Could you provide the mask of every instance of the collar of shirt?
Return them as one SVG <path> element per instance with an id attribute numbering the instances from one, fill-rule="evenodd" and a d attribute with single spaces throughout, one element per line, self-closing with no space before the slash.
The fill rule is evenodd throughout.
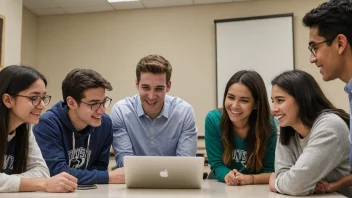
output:
<path id="1" fill-rule="evenodd" d="M 159 118 L 162 116 L 163 116 L 168 119 L 170 106 L 170 102 L 168 97 L 166 94 L 164 101 L 163 108 L 159 116 L 156 117 Z M 142 104 L 142 103 L 140 99 L 140 96 L 138 96 L 137 103 L 136 108 L 137 106 L 137 114 L 139 118 L 140 116 L 145 115 L 146 117 L 150 117 L 146 114 L 145 113 L 143 109 Z"/>
<path id="2" fill-rule="evenodd" d="M 10 142 L 16 134 L 16 132 L 12 133 L 14 134 L 8 135 L 8 142 Z"/>
<path id="3" fill-rule="evenodd" d="M 344 88 L 344 91 L 350 95 L 352 95 L 352 77 L 349 82 L 348 82 Z"/>

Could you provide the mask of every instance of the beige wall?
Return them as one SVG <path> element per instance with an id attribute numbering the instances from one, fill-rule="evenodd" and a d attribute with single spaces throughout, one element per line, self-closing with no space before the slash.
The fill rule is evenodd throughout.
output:
<path id="1" fill-rule="evenodd" d="M 0 0 L 0 14 L 5 17 L 4 28 L 4 51 L 3 56 L 4 54 L 4 62 L 3 66 L 6 66 L 14 64 L 20 64 L 21 56 L 21 38 L 22 16 L 22 0 Z"/>
<path id="2" fill-rule="evenodd" d="M 241 2 L 224 4 L 213 4 L 192 6 L 110 12 L 87 14 L 47 16 L 38 17 L 37 68 L 46 75 L 49 80 L 48 92 L 53 96 L 52 105 L 61 98 L 60 86 L 63 79 L 68 72 L 75 67 L 90 68 L 97 70 L 113 84 L 114 90 L 109 94 L 115 102 L 125 97 L 137 93 L 135 87 L 135 66 L 140 58 L 149 54 L 160 54 L 168 58 L 173 66 L 172 87 L 170 95 L 177 95 L 192 104 L 195 110 L 197 124 L 200 135 L 204 134 L 204 119 L 208 111 L 216 107 L 215 78 L 216 65 L 215 54 L 215 29 L 214 20 L 218 19 L 289 13 L 294 13 L 294 39 L 296 68 L 305 70 L 312 74 L 319 82 L 325 92 L 335 105 L 348 111 L 348 99 L 343 90 L 343 83 L 338 81 L 327 83 L 323 82 L 317 68 L 309 63 L 310 54 L 307 48 L 309 30 L 302 26 L 301 20 L 305 13 L 324 1 L 322 0 L 278 0 L 258 1 Z"/>
<path id="3" fill-rule="evenodd" d="M 23 8 L 23 12 L 22 31 L 22 38 L 21 59 L 21 64 L 30 66 L 35 67 L 37 67 L 37 48 L 38 38 L 37 40 L 38 34 L 38 17 L 34 14 L 24 7 Z"/>

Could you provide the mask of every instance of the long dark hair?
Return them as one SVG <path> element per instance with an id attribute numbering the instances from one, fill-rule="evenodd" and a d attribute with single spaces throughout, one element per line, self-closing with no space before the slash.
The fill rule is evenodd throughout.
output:
<path id="1" fill-rule="evenodd" d="M 252 111 L 249 117 L 249 130 L 247 138 L 247 158 L 246 167 L 251 172 L 258 172 L 262 169 L 264 157 L 268 140 L 270 136 L 271 127 L 270 124 L 270 108 L 264 81 L 258 73 L 254 71 L 241 70 L 241 71 L 235 73 L 229 80 L 225 89 L 223 101 L 223 106 L 225 109 L 225 102 L 229 88 L 236 83 L 240 83 L 246 86 L 250 91 L 254 99 L 257 108 Z M 232 156 L 232 151 L 235 146 L 233 142 L 233 125 L 226 110 L 223 110 L 221 119 L 222 141 L 224 149 L 223 160 L 225 164 L 230 165 Z"/>
<path id="2" fill-rule="evenodd" d="M 43 80 L 46 87 L 47 82 L 44 76 L 34 69 L 30 67 L 24 66 L 20 66 L 12 65 L 7 67 L 6 67 L 0 71 L 0 95 L 1 97 L 6 93 L 14 97 L 20 92 L 30 87 L 36 80 L 41 79 Z M 16 128 L 15 150 L 13 174 L 18 174 L 26 171 L 27 161 L 28 156 L 29 136 L 30 125 L 28 123 L 24 123 Z M 0 172 L 2 172 L 4 161 L 4 156 L 6 155 L 7 145 L 7 141 L 9 126 L 9 109 L 6 107 L 1 98 L 0 107 Z"/>
<path id="3" fill-rule="evenodd" d="M 312 128 L 314 122 L 319 115 L 325 112 L 333 113 L 341 117 L 346 123 L 349 127 L 350 121 L 350 117 L 345 111 L 341 109 L 337 109 L 326 97 L 322 91 L 318 84 L 312 76 L 306 72 L 299 70 L 293 70 L 291 71 L 287 71 L 281 74 L 274 78 L 271 82 L 272 86 L 276 85 L 285 91 L 294 98 L 299 108 L 299 118 L 305 127 Z M 280 140 L 281 144 L 286 145 L 288 144 L 290 140 L 295 134 L 295 130 L 290 126 L 285 127 L 280 127 Z"/>

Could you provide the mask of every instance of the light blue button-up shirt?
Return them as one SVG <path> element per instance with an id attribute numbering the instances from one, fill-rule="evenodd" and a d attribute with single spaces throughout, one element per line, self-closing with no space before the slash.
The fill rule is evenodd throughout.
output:
<path id="1" fill-rule="evenodd" d="M 132 155 L 143 156 L 196 156 L 197 138 L 197 132 L 194 112 L 192 106 L 185 101 L 177 97 L 165 96 L 164 105 L 162 110 L 159 116 L 153 120 L 144 113 L 139 95 L 135 95 L 135 96 L 121 100 L 115 104 L 112 110 L 111 116 L 113 127 L 113 146 L 115 154 L 115 159 L 118 167 L 123 167 L 124 165 L 123 157 Z"/>
<path id="2" fill-rule="evenodd" d="M 350 106 L 350 136 L 349 134 L 350 138 L 350 166 L 352 169 L 352 78 L 351 78 L 347 85 L 346 85 L 344 89 L 347 94 L 348 94 Z"/>

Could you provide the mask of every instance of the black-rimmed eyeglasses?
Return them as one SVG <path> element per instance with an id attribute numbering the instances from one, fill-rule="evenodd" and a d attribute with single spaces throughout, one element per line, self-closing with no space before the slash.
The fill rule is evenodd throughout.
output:
<path id="1" fill-rule="evenodd" d="M 336 37 L 333 38 L 324 40 L 324 41 L 317 43 L 309 45 L 308 48 L 313 56 L 316 56 L 316 49 L 315 47 L 319 45 L 324 43 L 333 41 Z"/>
<path id="2" fill-rule="evenodd" d="M 16 96 L 28 98 L 31 101 L 33 106 L 37 107 L 41 102 L 42 100 L 45 106 L 46 106 L 50 103 L 51 97 L 52 96 L 46 95 L 42 97 L 38 96 L 27 96 L 16 94 L 17 95 L 13 95 Z"/>
<path id="3" fill-rule="evenodd" d="M 96 111 L 103 105 L 104 108 L 106 108 L 110 106 L 112 99 L 108 97 L 106 97 L 103 102 L 99 103 L 92 103 L 92 104 L 81 101 L 79 102 L 81 102 L 89 106 L 90 106 L 92 111 Z"/>

